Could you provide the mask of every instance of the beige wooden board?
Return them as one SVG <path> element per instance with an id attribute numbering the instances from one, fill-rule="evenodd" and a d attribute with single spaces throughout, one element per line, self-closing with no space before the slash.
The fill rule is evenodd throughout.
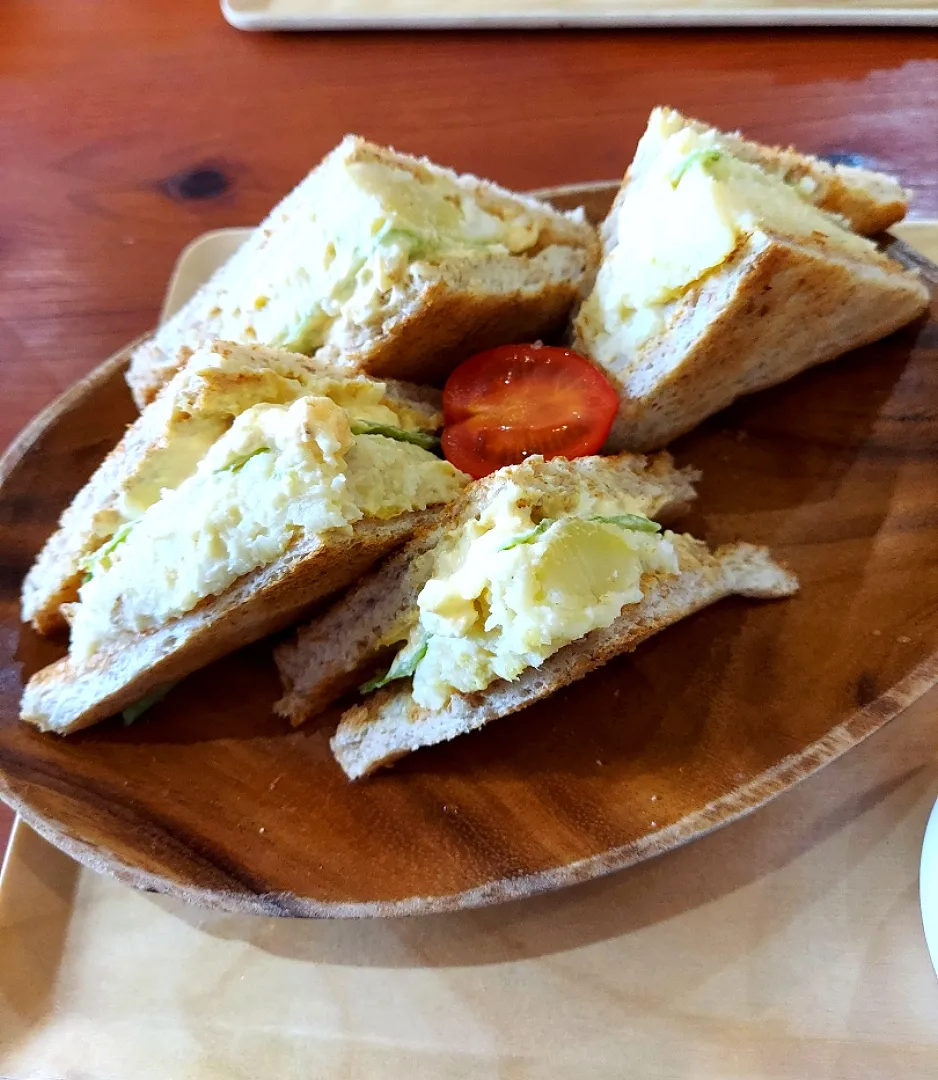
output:
<path id="1" fill-rule="evenodd" d="M 326 921 L 268 919 L 207 912 L 131 889 L 81 868 L 21 824 L 17 827 L 0 890 L 0 1077 L 18 1080 L 340 1080 L 554 1079 L 559 1076 L 645 1080 L 859 1080 L 938 1077 L 938 984 L 927 955 L 918 902 L 918 867 L 925 824 L 938 793 L 938 691 L 932 691 L 869 740 L 753 815 L 692 844 L 633 869 L 565 891 L 495 908 L 408 920 Z M 225 229 L 188 248 L 166 302 L 170 310 L 194 278 L 237 245 L 244 233 Z M 911 223 L 896 230 L 933 258 L 938 257 L 938 224 Z"/>
<path id="2" fill-rule="evenodd" d="M 334 921 L 283 920 L 211 913 L 134 890 L 81 868 L 21 825 L 0 897 L 0 1075 L 25 1080 L 239 1080 L 256 1077 L 283 1080 L 448 1080 L 452 1078 L 631 1078 L 635 1080 L 822 1080 L 870 1078 L 921 1080 L 938 1076 L 938 985 L 925 948 L 917 900 L 917 867 L 924 825 L 938 789 L 938 697 L 933 693 L 865 743 L 763 810 L 700 841 L 628 871 L 560 893 L 484 910 L 406 920 Z"/>
<path id="3" fill-rule="evenodd" d="M 931 0 L 818 0 L 808 3 L 785 0 L 668 0 L 657 4 L 652 0 L 245 0 L 243 0 L 221 0 L 224 17 L 238 28 L 252 30 L 290 29 L 387 28 L 612 26 L 791 25 L 859 25 L 938 26 L 938 6 Z"/>

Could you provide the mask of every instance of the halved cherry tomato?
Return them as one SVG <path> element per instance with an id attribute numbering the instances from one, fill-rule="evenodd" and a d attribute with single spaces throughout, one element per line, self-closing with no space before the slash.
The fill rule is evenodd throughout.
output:
<path id="1" fill-rule="evenodd" d="M 618 408 L 618 394 L 604 375 L 585 358 L 567 349 L 536 344 L 519 344 L 499 347 L 480 353 L 459 365 L 448 378 L 443 395 L 444 412 L 443 453 L 453 465 L 477 479 L 505 465 L 518 463 L 531 455 L 575 457 L 596 453 L 605 441 Z"/>

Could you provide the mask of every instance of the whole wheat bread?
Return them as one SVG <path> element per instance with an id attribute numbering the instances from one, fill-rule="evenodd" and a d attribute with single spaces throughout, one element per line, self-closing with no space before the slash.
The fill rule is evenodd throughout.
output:
<path id="1" fill-rule="evenodd" d="M 774 562 L 766 549 L 746 544 L 729 545 L 710 553 L 704 544 L 683 535 L 674 539 L 681 568 L 679 576 L 650 581 L 640 604 L 627 606 L 610 626 L 596 630 L 552 654 L 540 667 L 527 669 L 516 681 L 500 680 L 479 693 L 454 695 L 443 709 L 434 712 L 416 705 L 408 687 L 394 684 L 369 696 L 363 703 L 346 711 L 330 744 L 336 758 L 350 779 L 359 779 L 420 748 L 443 742 L 483 727 L 488 722 L 516 712 L 579 679 L 615 657 L 631 651 L 651 635 L 719 599 L 733 594 L 765 598 L 790 596 L 798 589 L 797 578 Z"/>
<path id="2" fill-rule="evenodd" d="M 739 397 L 784 382 L 800 372 L 878 340 L 911 322 L 929 307 L 929 292 L 918 277 L 887 258 L 865 262 L 832 250 L 819 236 L 802 241 L 756 232 L 717 274 L 711 275 L 668 306 L 665 329 L 644 343 L 624 372 L 603 368 L 618 392 L 621 404 L 607 441 L 606 450 L 649 451 L 666 445 Z M 585 319 L 580 319 L 575 348 L 590 355 L 592 332 Z"/>
<path id="3" fill-rule="evenodd" d="M 224 335 L 224 312 L 253 305 L 252 283 L 271 246 L 271 236 L 294 227 L 295 223 L 318 208 L 321 170 L 337 159 L 353 163 L 385 163 L 412 176 L 416 184 L 433 173 L 453 180 L 485 210 L 498 216 L 522 208 L 540 227 L 538 242 L 521 254 L 489 253 L 476 257 L 414 257 L 404 288 L 392 290 L 362 323 L 344 310 L 329 330 L 321 351 L 322 358 L 376 374 L 428 383 L 439 382 L 454 365 L 472 353 L 506 341 L 535 339 L 561 332 L 573 304 L 589 285 L 598 257 L 598 241 L 593 227 L 578 213 L 563 213 L 534 198 L 519 195 L 472 176 L 461 176 L 431 163 L 349 136 L 278 205 L 231 259 L 161 328 L 133 353 L 127 380 L 140 407 L 150 401 L 203 340 Z"/>
<path id="4" fill-rule="evenodd" d="M 318 538 L 298 541 L 275 562 L 243 577 L 223 595 L 207 599 L 189 613 L 149 632 L 124 634 L 110 640 L 86 662 L 76 663 L 68 656 L 42 669 L 28 681 L 21 703 L 21 718 L 43 730 L 63 734 L 79 730 L 115 714 L 160 687 L 176 681 L 223 656 L 293 623 L 318 603 L 348 587 L 375 563 L 409 538 L 415 529 L 433 522 L 439 508 L 405 514 L 387 521 L 365 518 L 353 525 L 350 534 L 334 529 Z"/>
<path id="5" fill-rule="evenodd" d="M 518 481 L 536 498 L 539 492 L 568 485 L 604 484 L 637 498 L 646 515 L 663 522 L 673 521 L 694 500 L 695 471 L 676 468 L 669 453 L 650 458 L 629 454 L 606 458 L 556 459 L 529 458 L 521 465 L 505 468 L 468 486 L 431 527 L 418 532 L 406 547 L 323 614 L 298 631 L 295 637 L 275 648 L 275 658 L 285 691 L 275 708 L 297 726 L 352 689 L 373 671 L 393 642 L 394 628 L 415 604 L 417 596 L 431 573 L 431 559 L 422 557 L 432 552 L 442 536 L 470 520 L 507 482 Z"/>
<path id="6" fill-rule="evenodd" d="M 319 360 L 280 350 L 215 341 L 207 351 L 193 356 L 153 403 L 143 411 L 62 514 L 58 528 L 47 541 L 25 579 L 22 591 L 22 618 L 44 634 L 65 628 L 61 605 L 75 601 L 83 572 L 81 563 L 114 533 L 123 521 L 118 506 L 128 492 L 148 485 L 155 500 L 161 487 L 174 487 L 193 472 L 207 442 L 225 432 L 236 412 L 255 402 L 279 403 L 302 391 L 304 378 L 324 374 L 346 378 L 349 373 Z M 415 424 L 431 432 L 442 422 L 439 392 L 392 381 L 385 386 L 388 405 L 404 411 Z"/>
<path id="7" fill-rule="evenodd" d="M 722 264 L 691 283 L 678 296 L 657 306 L 658 328 L 638 344 L 618 342 L 608 331 L 605 309 L 591 297 L 580 309 L 573 326 L 574 348 L 593 359 L 615 385 L 621 403 L 605 449 L 645 451 L 662 447 L 741 396 L 782 382 L 804 370 L 886 336 L 919 316 L 929 305 L 929 292 L 917 274 L 900 266 L 869 243 L 841 232 L 846 241 L 839 243 L 821 231 L 797 236 L 755 226 Z M 807 176 L 817 181 L 811 199 L 827 210 L 844 212 L 844 175 L 821 163 L 714 132 L 736 154 L 794 181 Z M 602 231 L 605 261 L 619 246 L 619 221 L 642 176 L 653 167 L 663 136 L 684 126 L 708 130 L 674 112 L 656 111 Z M 852 191 L 857 200 L 864 191 L 870 199 L 851 203 L 857 216 L 879 190 L 889 188 L 888 179 L 862 173 L 863 184 Z M 877 228 L 888 218 L 885 195 Z M 598 280 L 607 290 L 615 279 L 611 277 Z"/>

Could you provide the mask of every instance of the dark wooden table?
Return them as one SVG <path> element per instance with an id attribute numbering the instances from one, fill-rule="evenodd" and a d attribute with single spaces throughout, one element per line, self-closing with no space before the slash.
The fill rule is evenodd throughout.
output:
<path id="1" fill-rule="evenodd" d="M 650 32 L 250 35 L 228 28 L 213 0 L 171 0 L 159 5 L 100 0 L 68 5 L 5 0 L 0 19 L 0 450 L 32 415 L 108 354 L 152 325 L 173 262 L 183 245 L 206 229 L 254 222 L 349 130 L 521 188 L 616 176 L 624 170 L 651 106 L 669 103 L 722 126 L 738 127 L 765 141 L 791 142 L 816 153 L 844 155 L 899 174 L 915 194 L 915 216 L 938 217 L 938 35 L 928 31 Z M 5 843 L 10 813 L 0 807 L 0 851 Z"/>

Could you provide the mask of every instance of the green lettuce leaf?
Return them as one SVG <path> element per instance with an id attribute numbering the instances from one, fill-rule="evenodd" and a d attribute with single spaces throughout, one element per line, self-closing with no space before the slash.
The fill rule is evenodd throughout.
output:
<path id="1" fill-rule="evenodd" d="M 420 662 L 426 654 L 431 635 L 426 635 L 416 650 L 405 660 L 401 660 L 402 653 L 398 653 L 386 674 L 375 678 L 359 686 L 359 693 L 366 694 L 378 689 L 393 681 L 412 676 Z"/>
<path id="2" fill-rule="evenodd" d="M 178 682 L 174 681 L 157 688 L 123 710 L 122 715 L 124 726 L 130 726 L 152 707 L 160 701 L 176 686 Z"/>
<path id="3" fill-rule="evenodd" d="M 699 165 L 706 170 L 725 156 L 723 152 L 714 148 L 699 148 L 688 154 L 671 172 L 670 179 L 672 187 L 676 188 L 686 173 L 695 166 Z"/>
<path id="4" fill-rule="evenodd" d="M 240 456 L 219 470 L 219 472 L 229 471 L 233 473 L 239 473 L 252 458 L 264 453 L 270 452 L 271 448 L 266 446 L 262 446 L 245 455 Z"/>
<path id="5" fill-rule="evenodd" d="M 353 420 L 350 425 L 352 433 L 356 435 L 379 435 L 399 441 L 416 445 L 430 452 L 436 452 L 440 446 L 440 437 L 424 432 L 416 431 L 407 431 L 394 426 L 357 420 Z"/>
<path id="6" fill-rule="evenodd" d="M 532 529 L 509 540 L 498 548 L 497 551 L 505 551 L 510 550 L 520 545 L 531 543 L 541 535 L 554 523 L 555 519 L 549 518 L 545 518 Z"/>
<path id="7" fill-rule="evenodd" d="M 661 531 L 661 526 L 656 522 L 643 515 L 633 514 L 621 514 L 623 515 L 603 516 L 599 515 L 593 516 L 588 520 L 611 524 L 641 532 L 656 533 Z"/>
<path id="8" fill-rule="evenodd" d="M 126 541 L 135 522 L 128 522 L 121 526 L 107 542 L 95 552 L 82 560 L 81 566 L 85 573 L 80 583 L 84 584 L 91 580 L 102 559 L 114 552 L 118 547 Z"/>

